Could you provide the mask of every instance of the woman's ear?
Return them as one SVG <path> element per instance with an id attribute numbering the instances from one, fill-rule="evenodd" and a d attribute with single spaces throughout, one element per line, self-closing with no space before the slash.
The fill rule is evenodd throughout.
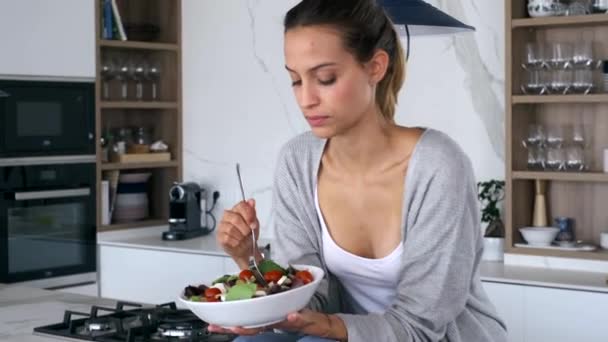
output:
<path id="1" fill-rule="evenodd" d="M 366 63 L 366 68 L 368 72 L 369 76 L 370 84 L 375 85 L 379 83 L 384 77 L 387 71 L 389 64 L 390 59 L 388 54 L 385 50 L 379 49 L 374 53 L 370 61 Z"/>

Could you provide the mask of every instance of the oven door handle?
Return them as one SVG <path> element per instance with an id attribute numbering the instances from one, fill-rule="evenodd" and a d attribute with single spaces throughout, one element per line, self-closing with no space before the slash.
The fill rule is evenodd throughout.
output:
<path id="1" fill-rule="evenodd" d="M 14 197 L 16 201 L 36 200 L 41 199 L 66 198 L 74 197 L 89 196 L 91 193 L 90 188 L 80 188 L 61 190 L 38 191 L 24 192 L 15 192 Z"/>

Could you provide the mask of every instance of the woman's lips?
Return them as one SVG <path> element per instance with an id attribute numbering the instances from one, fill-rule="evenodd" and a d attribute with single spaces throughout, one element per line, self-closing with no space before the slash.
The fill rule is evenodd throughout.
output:
<path id="1" fill-rule="evenodd" d="M 317 127 L 322 126 L 329 117 L 327 116 L 307 116 L 306 118 L 310 125 L 314 127 Z"/>

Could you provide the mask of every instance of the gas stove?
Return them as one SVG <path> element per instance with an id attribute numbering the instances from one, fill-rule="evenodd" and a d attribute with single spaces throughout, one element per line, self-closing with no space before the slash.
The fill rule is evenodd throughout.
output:
<path id="1" fill-rule="evenodd" d="M 208 324 L 200 319 L 188 310 L 177 309 L 175 303 L 169 303 L 151 307 L 143 307 L 138 304 L 123 302 L 118 302 L 115 308 L 108 308 L 96 306 L 92 307 L 90 313 L 84 313 L 67 310 L 64 314 L 63 322 L 46 326 L 38 327 L 34 329 L 35 334 L 49 335 L 75 341 L 124 342 L 147 342 L 151 341 L 180 342 L 217 342 L 232 341 L 237 336 L 211 333 L 207 329 Z"/>

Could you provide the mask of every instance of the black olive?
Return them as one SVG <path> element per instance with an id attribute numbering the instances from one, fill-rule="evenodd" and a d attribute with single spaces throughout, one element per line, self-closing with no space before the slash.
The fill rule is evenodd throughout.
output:
<path id="1" fill-rule="evenodd" d="M 274 285 L 269 289 L 268 294 L 273 294 L 281 292 L 281 286 L 277 285 Z"/>
<path id="2" fill-rule="evenodd" d="M 187 286 L 185 289 L 184 293 L 186 297 L 198 296 L 201 292 L 199 289 L 193 286 Z"/>

